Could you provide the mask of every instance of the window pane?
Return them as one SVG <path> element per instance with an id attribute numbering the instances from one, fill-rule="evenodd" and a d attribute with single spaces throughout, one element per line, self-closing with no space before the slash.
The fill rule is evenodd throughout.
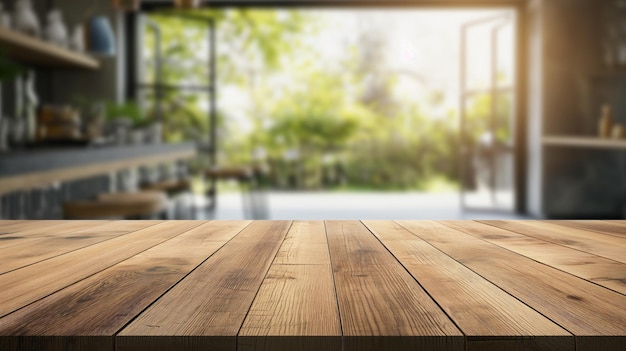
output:
<path id="1" fill-rule="evenodd" d="M 198 85 L 205 86 L 210 84 L 209 51 L 209 22 L 205 22 L 187 19 L 173 15 L 166 15 L 152 14 L 145 17 L 147 21 L 154 21 L 161 30 L 162 76 L 162 83 L 173 85 L 180 85 L 193 86 Z M 156 79 L 156 38 L 154 30 L 144 22 L 142 33 L 144 39 L 139 66 L 141 77 L 140 82 L 150 84 L 154 83 Z"/>

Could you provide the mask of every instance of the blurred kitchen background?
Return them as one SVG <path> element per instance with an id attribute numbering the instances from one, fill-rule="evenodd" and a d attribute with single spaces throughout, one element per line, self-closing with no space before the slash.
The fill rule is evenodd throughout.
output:
<path id="1" fill-rule="evenodd" d="M 0 219 L 88 219 L 111 218 L 225 219 L 358 219 L 626 218 L 626 0 L 496 0 L 489 6 L 470 0 L 444 0 L 438 8 L 418 0 L 401 2 L 281 1 L 50 0 L 46 1 L 3 1 L 0 13 Z"/>

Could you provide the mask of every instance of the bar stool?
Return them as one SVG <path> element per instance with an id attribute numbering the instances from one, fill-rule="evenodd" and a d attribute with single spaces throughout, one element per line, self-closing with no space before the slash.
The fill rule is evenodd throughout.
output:
<path id="1" fill-rule="evenodd" d="M 242 192 L 243 208 L 245 217 L 252 219 L 267 219 L 268 216 L 267 211 L 266 200 L 261 188 L 260 178 L 262 177 L 262 169 L 259 167 L 236 166 L 234 167 L 214 167 L 209 169 L 204 172 L 205 177 L 215 181 L 226 180 L 234 180 L 238 182 Z M 213 201 L 215 200 L 215 194 L 210 194 Z M 213 209 L 215 206 L 215 202 L 210 205 Z"/>
<path id="2" fill-rule="evenodd" d="M 97 195 L 95 199 L 83 201 L 77 201 L 65 203 L 63 207 L 64 217 L 68 219 L 87 219 L 118 218 L 133 219 L 152 218 L 156 216 L 162 216 L 167 208 L 167 197 L 165 193 L 161 192 L 130 192 L 126 193 L 105 193 Z"/>
<path id="3" fill-rule="evenodd" d="M 179 180 L 173 179 L 169 180 L 165 180 L 150 184 L 146 184 L 141 187 L 142 191 L 155 192 L 162 192 L 167 193 L 170 197 L 181 193 L 186 192 L 191 190 L 191 183 L 190 179 L 181 179 Z"/>
<path id="4" fill-rule="evenodd" d="M 170 179 L 142 185 L 140 190 L 151 192 L 161 192 L 167 194 L 169 201 L 167 212 L 168 214 L 168 218 L 179 219 L 195 219 L 196 217 L 193 199 L 191 195 L 191 180 L 187 178 L 182 179 Z"/>

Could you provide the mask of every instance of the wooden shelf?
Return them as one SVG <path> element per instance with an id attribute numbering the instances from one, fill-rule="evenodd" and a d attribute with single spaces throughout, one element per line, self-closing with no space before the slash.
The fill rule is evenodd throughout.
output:
<path id="1" fill-rule="evenodd" d="M 134 167 L 147 166 L 193 157 L 198 154 L 195 143 L 181 143 L 179 144 L 151 144 L 131 146 L 110 146 L 94 148 L 79 148 L 48 150 L 21 151 L 0 155 L 0 194 L 43 186 L 56 182 L 69 181 L 118 171 Z"/>
<path id="2" fill-rule="evenodd" d="M 626 139 L 619 140 L 613 139 L 602 139 L 598 137 L 572 136 L 547 136 L 543 138 L 543 144 L 547 146 L 555 146 L 581 148 L 602 149 L 618 149 L 626 150 Z"/>
<path id="3" fill-rule="evenodd" d="M 23 34 L 15 31 L 0 27 L 0 48 L 2 48 L 8 57 L 25 64 L 46 67 L 69 68 L 88 69 L 97 69 L 101 66 L 97 60 L 84 54 L 72 51 Z"/>
<path id="4" fill-rule="evenodd" d="M 597 79 L 619 79 L 626 78 L 626 69 L 622 68 L 608 70 L 597 72 L 591 75 L 592 78 Z"/>

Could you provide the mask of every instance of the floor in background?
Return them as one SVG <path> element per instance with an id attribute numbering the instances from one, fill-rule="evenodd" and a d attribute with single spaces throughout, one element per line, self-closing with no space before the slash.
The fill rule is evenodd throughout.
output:
<path id="1" fill-rule="evenodd" d="M 460 209 L 459 195 L 455 193 L 434 194 L 430 193 L 387 193 L 297 192 L 270 192 L 265 195 L 269 214 L 266 219 L 334 220 L 339 219 L 367 220 L 384 219 L 412 219 L 416 220 L 425 219 L 441 220 L 446 219 L 527 219 L 514 213 L 478 212 L 465 212 Z M 230 220 L 247 219 L 243 209 L 243 198 L 240 193 L 225 193 L 219 195 L 216 211 L 203 210 L 204 204 L 203 198 L 197 198 L 196 203 L 199 209 L 196 213 L 198 219 L 207 219 Z"/>

